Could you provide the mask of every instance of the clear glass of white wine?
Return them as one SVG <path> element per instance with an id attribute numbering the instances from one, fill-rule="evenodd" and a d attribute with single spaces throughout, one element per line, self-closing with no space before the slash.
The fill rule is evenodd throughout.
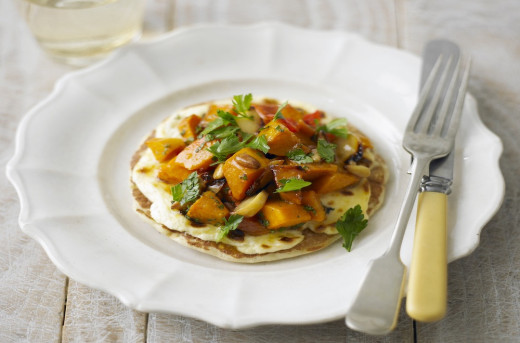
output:
<path id="1" fill-rule="evenodd" d="M 33 34 L 41 47 L 53 57 L 58 60 L 71 65 L 80 66 L 88 65 L 105 57 L 108 53 L 121 46 L 138 39 L 142 32 L 145 0 L 18 0 L 22 14 Z"/>

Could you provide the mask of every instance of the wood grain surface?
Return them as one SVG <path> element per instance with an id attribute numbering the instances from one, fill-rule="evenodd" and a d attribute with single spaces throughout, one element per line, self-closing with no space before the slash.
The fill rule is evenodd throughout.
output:
<path id="1" fill-rule="evenodd" d="M 470 90 L 478 101 L 480 114 L 485 124 L 503 140 L 505 150 L 500 163 L 506 182 L 506 193 L 503 206 L 482 231 L 480 245 L 472 255 L 449 264 L 449 286 L 448 315 L 438 323 L 414 325 L 402 309 L 397 329 L 390 335 L 379 337 L 365 335 L 346 328 L 343 321 L 301 326 L 285 326 L 273 325 L 243 330 L 226 330 L 201 321 L 179 316 L 155 313 L 146 314 L 127 308 L 111 295 L 83 286 L 59 272 L 36 242 L 22 233 L 17 224 L 19 210 L 18 197 L 2 172 L 0 179 L 0 342 L 290 342 L 518 342 L 520 338 L 520 219 L 519 212 L 520 182 L 517 176 L 520 172 L 520 62 L 520 1 L 473 1 L 379 0 L 148 0 L 144 39 L 174 28 L 202 23 L 248 24 L 261 21 L 282 21 L 293 25 L 315 29 L 333 29 L 357 32 L 369 40 L 404 49 L 419 54 L 425 41 L 434 38 L 450 38 L 472 55 L 473 67 Z M 1 0 L 0 5 L 0 166 L 4 167 L 14 150 L 15 130 L 23 115 L 33 106 L 50 93 L 56 80 L 73 68 L 53 62 L 38 47 L 16 9 L 16 0 Z"/>

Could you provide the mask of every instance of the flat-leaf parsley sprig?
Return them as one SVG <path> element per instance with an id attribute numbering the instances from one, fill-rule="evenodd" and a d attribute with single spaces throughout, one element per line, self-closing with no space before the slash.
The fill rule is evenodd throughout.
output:
<path id="1" fill-rule="evenodd" d="M 347 125 L 348 121 L 344 118 L 337 118 L 326 124 L 325 125 L 317 126 L 316 131 L 316 132 L 320 132 L 320 131 L 334 135 L 338 137 L 347 138 L 348 134 Z"/>
<path id="2" fill-rule="evenodd" d="M 343 238 L 344 241 L 343 246 L 347 251 L 351 252 L 352 243 L 355 238 L 360 232 L 366 228 L 368 222 L 365 218 L 361 208 L 359 204 L 354 207 L 347 210 L 340 219 L 336 222 L 336 228 Z"/>
<path id="3" fill-rule="evenodd" d="M 184 180 L 180 183 L 176 185 L 171 187 L 171 191 L 173 202 L 178 202 L 182 207 L 195 201 L 199 196 L 201 187 L 199 178 L 197 172 L 193 172 Z"/>
<path id="4" fill-rule="evenodd" d="M 229 232 L 237 229 L 239 225 L 242 221 L 244 217 L 244 216 L 236 214 L 232 214 L 228 219 L 225 219 L 225 224 L 219 228 L 219 230 L 217 238 L 217 242 L 220 242 Z"/>
<path id="5" fill-rule="evenodd" d="M 312 184 L 311 183 L 302 179 L 296 178 L 290 178 L 288 179 L 281 179 L 280 182 L 283 185 L 277 189 L 276 188 L 276 192 L 280 193 L 281 192 L 286 192 L 299 190 Z"/>
<path id="6" fill-rule="evenodd" d="M 238 116 L 250 119 L 253 119 L 252 115 L 247 114 L 251 106 L 252 100 L 253 98 L 251 93 L 248 94 L 244 95 L 237 95 L 233 96 L 233 107 Z"/>

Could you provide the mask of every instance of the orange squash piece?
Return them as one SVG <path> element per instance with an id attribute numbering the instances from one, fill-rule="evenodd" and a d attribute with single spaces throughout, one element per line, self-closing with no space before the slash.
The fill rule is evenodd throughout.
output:
<path id="1" fill-rule="evenodd" d="M 202 120 L 203 123 L 206 124 L 218 118 L 218 110 L 226 111 L 232 113 L 233 115 L 232 106 L 230 105 L 219 105 L 211 104 L 209 107 L 208 111 L 204 116 Z"/>
<path id="2" fill-rule="evenodd" d="M 285 179 L 289 179 L 293 178 L 302 179 L 303 172 L 295 168 L 289 167 L 282 165 L 275 165 L 270 167 L 273 172 L 275 181 L 278 188 L 283 186 L 281 180 Z M 297 191 L 282 192 L 278 193 L 282 199 L 299 205 L 302 204 L 302 190 L 295 190 Z"/>
<path id="3" fill-rule="evenodd" d="M 355 183 L 361 179 L 359 177 L 348 173 L 340 172 L 336 172 L 338 173 L 329 174 L 321 177 L 315 180 L 309 188 L 320 194 L 328 193 L 342 189 Z"/>
<path id="4" fill-rule="evenodd" d="M 253 104 L 253 106 L 255 110 L 261 118 L 265 124 L 269 123 L 273 118 L 277 111 L 279 107 L 279 105 L 275 104 Z"/>
<path id="5" fill-rule="evenodd" d="M 251 148 L 243 148 L 230 157 L 224 164 L 223 170 L 224 176 L 231 191 L 233 198 L 238 201 L 241 200 L 246 196 L 246 192 L 260 176 L 262 176 L 268 165 L 269 161 L 262 152 Z M 249 159 L 253 159 L 257 162 L 248 165 L 243 161 Z"/>
<path id="6" fill-rule="evenodd" d="M 298 137 L 285 126 L 283 121 L 278 119 L 271 121 L 261 130 L 261 134 L 265 136 L 268 144 L 270 148 L 269 152 L 276 155 L 281 156 L 286 156 L 289 151 L 293 149 L 294 146 L 301 142 Z"/>
<path id="7" fill-rule="evenodd" d="M 194 114 L 191 115 L 183 119 L 178 125 L 178 129 L 184 139 L 188 139 L 193 138 L 194 140 L 197 136 L 197 127 L 202 119 L 200 117 Z"/>
<path id="8" fill-rule="evenodd" d="M 253 236 L 257 236 L 267 234 L 271 231 L 270 230 L 260 223 L 257 219 L 244 217 L 240 224 L 238 225 L 238 229 L 244 232 L 249 235 Z"/>
<path id="9" fill-rule="evenodd" d="M 172 158 L 168 163 L 163 163 L 160 167 L 157 175 L 159 179 L 170 184 L 177 184 L 181 182 L 187 178 L 187 177 L 193 172 L 176 163 L 176 158 Z"/>
<path id="10" fill-rule="evenodd" d="M 309 138 L 315 135 L 316 132 L 314 128 L 306 123 L 305 122 L 303 119 L 301 119 L 297 121 L 297 125 L 299 133 Z"/>
<path id="11" fill-rule="evenodd" d="M 288 104 L 281 110 L 282 115 L 284 118 L 292 120 L 297 123 L 299 120 L 303 119 L 304 115 L 303 111 L 297 109 L 289 104 Z"/>
<path id="12" fill-rule="evenodd" d="M 212 191 L 207 191 L 202 194 L 202 196 L 193 203 L 187 212 L 186 216 L 193 220 L 197 222 L 215 225 L 221 225 L 225 223 L 225 218 L 229 215 L 229 211 L 226 207 L 221 201 Z"/>
<path id="13" fill-rule="evenodd" d="M 312 181 L 323 176 L 332 174 L 338 172 L 338 165 L 331 163 L 316 163 L 300 164 L 289 160 L 287 165 L 277 166 L 277 168 L 290 169 L 296 169 L 301 175 L 304 180 L 308 181 Z"/>
<path id="14" fill-rule="evenodd" d="M 155 158 L 158 162 L 163 162 L 168 161 L 184 149 L 185 145 L 183 140 L 178 138 L 153 138 L 146 141 L 146 145 L 150 148 Z"/>
<path id="15" fill-rule="evenodd" d="M 311 220 L 311 215 L 300 205 L 289 203 L 282 200 L 269 200 L 264 206 L 261 211 L 264 218 L 268 223 L 267 228 L 272 230 L 297 225 Z"/>
<path id="16" fill-rule="evenodd" d="M 366 148 L 372 149 L 373 147 L 371 140 L 367 137 L 363 135 L 359 135 L 358 137 L 363 147 Z"/>
<path id="17" fill-rule="evenodd" d="M 210 151 L 206 150 L 217 141 L 215 140 L 206 142 L 205 138 L 201 138 L 196 140 L 189 145 L 181 152 L 177 155 L 176 159 L 176 163 L 191 171 L 201 169 L 206 169 L 214 162 L 213 155 Z"/>
<path id="18" fill-rule="evenodd" d="M 317 221 L 319 222 L 324 221 L 326 217 L 326 213 L 319 196 L 316 192 L 312 191 L 303 191 L 302 194 L 302 203 L 304 207 L 310 214 L 313 221 Z M 306 209 L 305 206 L 311 207 Z"/>

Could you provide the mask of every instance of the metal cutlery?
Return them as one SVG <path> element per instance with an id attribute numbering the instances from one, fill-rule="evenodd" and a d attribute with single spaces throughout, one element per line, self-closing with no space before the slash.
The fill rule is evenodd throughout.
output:
<path id="1" fill-rule="evenodd" d="M 382 256 L 371 261 L 357 297 L 346 316 L 346 324 L 352 329 L 372 334 L 385 334 L 389 332 L 395 327 L 400 307 L 400 302 L 402 297 L 406 268 L 400 259 L 400 248 L 405 231 L 423 175 L 432 160 L 445 156 L 452 150 L 461 112 L 456 110 L 462 107 L 469 70 L 466 66 L 461 82 L 458 77 L 461 67 L 460 59 L 456 61 L 451 57 L 441 55 L 436 61 L 425 83 L 418 102 L 405 131 L 403 142 L 403 146 L 413 157 L 411 168 L 411 177 L 390 243 L 389 248 Z"/>

